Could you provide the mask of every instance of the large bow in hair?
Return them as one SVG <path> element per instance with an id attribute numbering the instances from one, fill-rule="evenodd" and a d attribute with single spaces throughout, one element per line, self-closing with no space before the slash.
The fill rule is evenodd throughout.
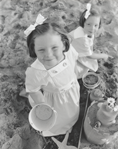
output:
<path id="1" fill-rule="evenodd" d="M 88 18 L 90 14 L 91 4 L 89 2 L 86 7 L 87 10 L 85 14 L 85 19 L 87 19 Z"/>
<path id="2" fill-rule="evenodd" d="M 35 27 L 38 25 L 44 24 L 42 23 L 47 19 L 45 18 L 40 14 L 39 14 L 36 19 L 36 21 L 34 25 L 30 25 L 24 32 L 24 33 L 27 37 L 34 29 L 35 31 Z"/>

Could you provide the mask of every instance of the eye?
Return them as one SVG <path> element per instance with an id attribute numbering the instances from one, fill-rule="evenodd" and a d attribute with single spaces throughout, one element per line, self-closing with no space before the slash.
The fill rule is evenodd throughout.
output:
<path id="1" fill-rule="evenodd" d="M 46 51 L 44 50 L 46 49 L 40 49 L 37 51 L 42 52 Z"/>
<path id="2" fill-rule="evenodd" d="M 95 27 L 98 27 L 98 25 L 95 25 Z"/>
<path id="3" fill-rule="evenodd" d="M 59 48 L 55 46 L 51 48 L 54 50 L 55 51 Z"/>
<path id="4" fill-rule="evenodd" d="M 91 24 L 86 24 L 89 26 Z"/>

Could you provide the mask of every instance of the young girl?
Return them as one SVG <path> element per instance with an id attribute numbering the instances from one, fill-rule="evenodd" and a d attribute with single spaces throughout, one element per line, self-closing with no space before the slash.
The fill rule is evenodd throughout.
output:
<path id="1" fill-rule="evenodd" d="M 87 72 L 89 69 L 93 71 L 97 71 L 98 67 L 98 64 L 97 59 L 101 59 L 107 60 L 109 56 L 107 54 L 103 53 L 95 53 L 93 50 L 93 45 L 94 37 L 97 31 L 100 27 L 101 23 L 100 13 L 98 8 L 97 6 L 91 7 L 91 4 L 88 3 L 87 5 L 87 9 L 83 12 L 80 18 L 80 22 L 79 20 L 80 26 L 78 28 L 73 31 L 69 33 L 71 35 L 72 39 L 72 44 L 73 46 L 79 54 L 79 58 L 78 60 L 83 66 L 84 67 L 85 65 Z"/>
<path id="2" fill-rule="evenodd" d="M 80 87 L 77 81 L 77 77 L 75 73 L 75 69 L 76 61 L 78 58 L 78 54 L 74 49 L 69 43 L 69 41 L 66 35 L 60 30 L 59 26 L 54 23 L 46 23 L 46 21 L 41 21 L 39 16 L 39 22 L 37 21 L 36 25 L 31 25 L 25 32 L 25 33 L 27 37 L 27 45 L 29 50 L 29 54 L 32 58 L 36 58 L 35 62 L 29 67 L 27 68 L 26 73 L 26 81 L 25 83 L 26 87 L 26 91 L 29 92 L 29 99 L 32 106 L 43 102 L 49 105 L 54 108 L 57 112 L 57 119 L 55 125 L 49 130 L 51 131 L 44 131 L 43 134 L 45 136 L 52 136 L 57 135 L 64 134 L 74 125 L 77 120 L 79 115 L 79 111 Z"/>

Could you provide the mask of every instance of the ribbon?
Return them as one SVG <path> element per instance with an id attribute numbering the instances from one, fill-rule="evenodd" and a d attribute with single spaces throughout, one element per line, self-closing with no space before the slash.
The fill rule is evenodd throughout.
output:
<path id="1" fill-rule="evenodd" d="M 85 19 L 87 19 L 91 13 L 90 14 L 91 4 L 89 2 L 86 7 L 87 10 L 85 14 Z"/>
<path id="2" fill-rule="evenodd" d="M 42 23 L 47 19 L 45 18 L 40 14 L 39 14 L 36 19 L 36 21 L 34 25 L 30 25 L 24 32 L 24 33 L 26 36 L 27 37 L 34 29 L 35 31 L 35 27 L 38 25 L 44 24 Z"/>

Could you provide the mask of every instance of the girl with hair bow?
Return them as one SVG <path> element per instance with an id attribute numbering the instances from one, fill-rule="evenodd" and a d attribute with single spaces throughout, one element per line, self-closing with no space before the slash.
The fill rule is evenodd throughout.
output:
<path id="1" fill-rule="evenodd" d="M 69 33 L 72 39 L 72 46 L 75 48 L 79 55 L 78 63 L 80 63 L 82 68 L 83 66 L 86 69 L 84 73 L 85 73 L 89 70 L 95 71 L 96 72 L 98 68 L 98 64 L 97 60 L 100 59 L 102 59 L 107 60 L 109 56 L 108 54 L 102 53 L 96 53 L 93 51 L 93 47 L 94 37 L 96 33 L 100 27 L 101 25 L 101 21 L 100 12 L 97 6 L 92 6 L 92 8 L 90 3 L 88 3 L 86 7 L 86 9 L 81 15 L 79 22 L 80 26 L 76 29 Z"/>
<path id="2" fill-rule="evenodd" d="M 26 77 L 25 81 L 26 91 L 29 95 L 28 97 L 31 105 L 33 107 L 38 104 L 45 103 L 51 106 L 57 113 L 57 118 L 55 124 L 51 129 L 47 131 L 43 131 L 43 136 L 54 136 L 64 134 L 71 129 L 78 119 L 80 107 L 79 108 L 80 92 L 80 87 L 77 81 L 77 76 L 75 72 L 75 68 L 76 62 L 78 58 L 78 54 L 75 50 L 70 44 L 67 36 L 57 24 L 53 23 L 49 23 L 43 16 L 39 14 L 34 25 L 30 25 L 24 32 L 27 38 L 27 44 L 30 57 L 37 59 L 26 69 Z"/>

